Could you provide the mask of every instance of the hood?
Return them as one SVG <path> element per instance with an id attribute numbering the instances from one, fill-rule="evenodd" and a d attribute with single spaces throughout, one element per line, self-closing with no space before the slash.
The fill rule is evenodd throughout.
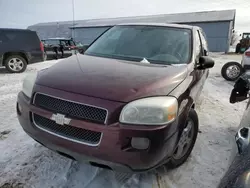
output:
<path id="1" fill-rule="evenodd" d="M 49 68 L 39 73 L 36 84 L 70 92 L 116 101 L 127 102 L 140 98 L 151 96 L 166 95 L 171 92 L 174 88 L 184 80 L 187 74 L 187 65 L 175 66 L 161 66 L 121 60 L 98 57 L 78 54 L 70 57 L 61 61 Z"/>

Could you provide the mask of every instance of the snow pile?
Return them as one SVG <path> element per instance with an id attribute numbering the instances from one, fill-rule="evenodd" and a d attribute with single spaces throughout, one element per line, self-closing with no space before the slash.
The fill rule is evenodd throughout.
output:
<path id="1" fill-rule="evenodd" d="M 125 174 L 101 169 L 67 159 L 45 148 L 26 135 L 19 124 L 16 116 L 15 107 L 16 97 L 21 88 L 23 78 L 30 72 L 36 71 L 50 66 L 58 62 L 56 61 L 50 61 L 29 65 L 27 71 L 22 74 L 7 74 L 4 69 L 0 69 L 0 128 L 0 188 L 7 187 L 25 187 L 46 188 L 50 187 L 59 188 L 97 188 L 101 187 L 114 188 L 141 188 L 164 187 L 177 188 L 181 187 L 190 188 L 216 187 L 227 166 L 234 134 L 243 113 L 246 102 L 232 105 L 228 101 L 233 83 L 225 81 L 220 75 L 220 71 L 223 64 L 230 60 L 236 60 L 240 62 L 241 58 L 240 56 L 212 54 L 216 62 L 215 67 L 210 71 L 210 75 L 204 87 L 201 98 L 201 105 L 197 106 L 200 123 L 200 132 L 195 146 L 191 156 L 186 163 L 177 169 L 170 171 L 163 167 L 154 172 L 142 174 Z"/>

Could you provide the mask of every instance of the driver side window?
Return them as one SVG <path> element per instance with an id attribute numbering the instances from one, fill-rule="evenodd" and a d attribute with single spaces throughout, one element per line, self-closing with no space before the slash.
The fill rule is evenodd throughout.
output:
<path id="1" fill-rule="evenodd" d="M 201 55 L 201 53 L 202 47 L 200 37 L 198 31 L 196 31 L 196 38 L 195 36 L 196 40 L 195 38 L 196 42 L 196 57 L 198 57 L 198 59 Z"/>

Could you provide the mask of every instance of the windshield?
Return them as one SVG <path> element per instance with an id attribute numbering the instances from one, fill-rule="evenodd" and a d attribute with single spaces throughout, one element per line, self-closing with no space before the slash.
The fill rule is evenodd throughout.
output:
<path id="1" fill-rule="evenodd" d="M 149 63 L 158 64 L 179 64 L 188 63 L 190 58 L 191 48 L 191 30 L 175 28 L 154 26 L 115 26 L 102 35 L 98 40 L 91 45 L 85 53 L 85 54 L 89 55 L 120 59 L 135 61 L 140 61 L 145 62 L 145 58 Z"/>
<path id="2" fill-rule="evenodd" d="M 244 33 L 243 36 L 244 40 L 246 38 L 250 38 L 250 33 Z"/>

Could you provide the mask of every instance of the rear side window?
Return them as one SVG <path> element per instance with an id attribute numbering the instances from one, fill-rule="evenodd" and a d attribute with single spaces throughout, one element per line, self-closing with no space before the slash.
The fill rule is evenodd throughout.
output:
<path id="1" fill-rule="evenodd" d="M 60 43 L 60 41 L 58 40 L 45 40 L 45 44 L 48 45 L 59 45 Z"/>
<path id="2" fill-rule="evenodd" d="M 61 40 L 61 45 L 66 46 L 74 46 L 75 45 L 73 41 L 71 40 Z"/>
<path id="3" fill-rule="evenodd" d="M 29 49 L 31 48 L 35 49 L 36 48 L 40 48 L 40 41 L 36 33 L 37 32 L 29 31 L 25 31 L 27 30 L 21 31 L 15 31 L 9 30 L 11 31 L 0 31 L 0 41 L 5 42 L 7 42 L 12 45 L 16 45 L 16 47 L 21 48 Z"/>
<path id="4" fill-rule="evenodd" d="M 30 31 L 26 31 L 28 32 L 20 32 L 17 36 L 21 38 L 22 38 L 23 42 L 27 43 L 25 44 L 27 45 L 31 45 L 32 47 L 36 47 L 40 48 L 40 40 L 36 33 L 37 32 Z"/>
<path id="5" fill-rule="evenodd" d="M 17 36 L 16 33 L 12 32 L 8 32 L 7 31 L 6 36 L 8 39 L 8 40 L 13 41 L 11 40 L 15 40 L 16 36 Z"/>
<path id="6" fill-rule="evenodd" d="M 4 31 L 0 31 L 0 43 L 3 43 L 8 42 L 8 39 Z"/>

